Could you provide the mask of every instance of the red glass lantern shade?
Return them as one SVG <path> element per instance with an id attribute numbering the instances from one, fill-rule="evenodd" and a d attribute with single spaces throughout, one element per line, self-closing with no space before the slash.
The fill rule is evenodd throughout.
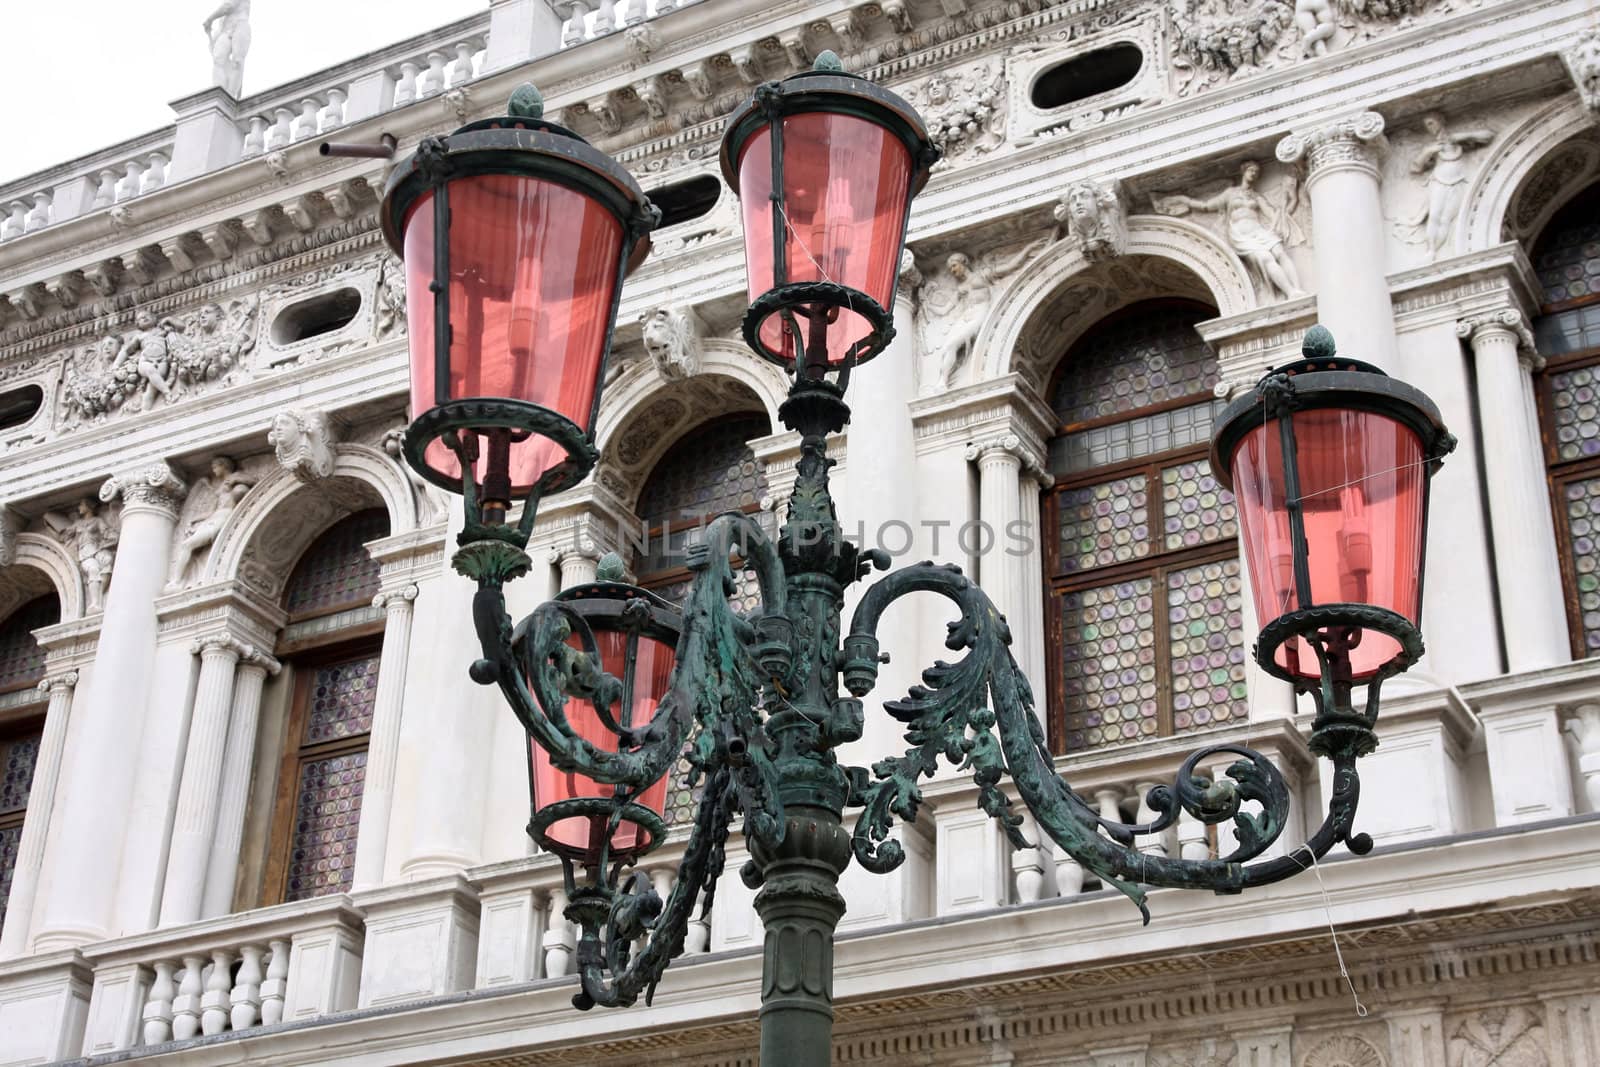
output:
<path id="1" fill-rule="evenodd" d="M 771 126 L 753 135 L 740 150 L 739 182 L 746 242 L 749 299 L 753 303 L 776 285 L 775 259 L 782 257 L 787 282 L 829 282 L 867 294 L 879 307 L 891 308 L 910 197 L 911 154 L 907 146 L 884 127 L 851 114 L 807 113 L 783 118 L 784 151 L 781 228 L 773 225 Z M 859 310 L 819 302 L 799 304 L 792 324 L 774 311 L 757 326 L 761 346 L 791 364 L 804 350 L 823 353 L 830 364 L 842 363 L 855 345 L 867 340 L 878 326 Z M 774 243 L 778 232 L 784 234 L 781 246 Z M 795 325 L 805 332 L 797 338 Z"/>
<path id="2" fill-rule="evenodd" d="M 721 152 L 723 174 L 742 202 L 750 308 L 744 322 L 744 338 L 756 352 L 786 367 L 817 378 L 826 370 L 845 370 L 882 350 L 893 335 L 891 312 L 911 201 L 921 189 L 938 154 L 915 110 L 905 100 L 860 78 L 843 73 L 832 53 L 824 52 L 814 69 L 759 87 L 753 99 L 731 115 Z"/>
<path id="3" fill-rule="evenodd" d="M 429 288 L 435 273 L 433 192 L 426 193 L 411 206 L 404 233 L 413 418 L 443 403 L 501 398 L 533 403 L 567 418 L 586 436 L 591 430 L 592 409 L 604 357 L 624 243 L 622 223 L 601 202 L 555 182 L 515 174 L 485 174 L 451 180 L 448 273 L 450 336 L 447 380 L 438 382 L 435 371 L 434 297 Z M 511 493 L 522 496 L 567 455 L 551 438 L 531 433 L 507 442 Z M 426 464 L 451 480 L 460 480 L 460 461 L 438 437 L 425 447 Z M 486 439 L 479 449 L 476 476 L 481 484 L 489 470 L 488 430 L 472 430 Z"/>
<path id="4" fill-rule="evenodd" d="M 670 684 L 682 615 L 651 592 L 621 581 L 622 563 L 612 554 L 601 561 L 600 581 L 564 591 L 557 598 L 572 626 L 567 645 L 596 656 L 603 671 L 622 684 L 618 700 L 603 713 L 589 699 L 569 697 L 563 711 L 571 730 L 600 752 L 619 752 L 650 725 Z M 543 849 L 590 867 L 635 859 L 660 844 L 666 829 L 663 817 L 670 776 L 666 775 L 640 788 L 603 783 L 585 774 L 557 768 L 544 748 L 529 738 L 530 783 L 533 818 L 528 830 Z"/>
<path id="5" fill-rule="evenodd" d="M 1415 625 L 1420 624 L 1426 484 L 1424 445 L 1418 433 L 1392 418 L 1371 412 L 1325 409 L 1291 414 L 1296 444 L 1310 592 L 1309 602 L 1303 603 L 1298 595 L 1280 428 L 1274 419 L 1248 433 L 1233 451 L 1232 470 L 1244 544 L 1259 619 L 1265 622 L 1317 604 L 1366 604 L 1390 610 Z M 1367 679 L 1402 652 L 1398 638 L 1378 631 L 1364 631 L 1349 652 L 1352 680 Z M 1278 645 L 1274 660 L 1286 673 L 1307 678 L 1320 677 L 1318 658 L 1302 636 Z"/>
<path id="6" fill-rule="evenodd" d="M 1428 397 L 1366 364 L 1334 358 L 1332 337 L 1319 327 L 1307 334 L 1306 359 L 1268 374 L 1251 394 L 1236 401 L 1219 418 L 1212 446 L 1211 467 L 1237 500 L 1244 550 L 1261 631 L 1255 655 L 1262 668 L 1304 690 L 1371 682 L 1408 668 L 1422 652 L 1420 628 L 1429 482 L 1454 442 Z"/>
<path id="7" fill-rule="evenodd" d="M 566 489 L 586 475 L 596 460 L 592 432 L 624 275 L 643 261 L 658 213 L 626 170 L 570 131 L 542 119 L 542 101 L 533 86 L 522 86 L 513 96 L 508 115 L 466 125 L 446 138 L 428 137 L 390 176 L 380 215 L 385 240 L 405 264 L 412 379 L 412 421 L 403 443 L 406 460 L 424 479 L 468 498 L 468 525 L 501 523 L 515 499 Z M 524 525 L 531 527 L 532 508 L 524 511 Z"/>
<path id="8" fill-rule="evenodd" d="M 623 708 L 616 712 L 620 726 L 648 724 L 667 688 L 675 658 L 671 645 L 649 637 L 637 637 L 632 693 L 624 695 Z M 574 772 L 556 768 L 543 748 L 530 741 L 532 802 L 535 811 L 578 798 L 608 798 L 616 796 L 616 787 Z M 596 863 L 606 845 L 610 814 L 586 814 L 554 819 L 543 831 L 545 848 L 584 863 Z M 618 750 L 618 736 L 606 726 L 590 701 L 572 698 L 564 709 L 573 730 L 596 747 L 611 751 Z M 656 844 L 646 827 L 624 817 L 609 837 L 609 855 L 612 860 L 649 851 Z M 626 680 L 629 646 L 635 635 L 615 631 L 594 633 L 605 672 Z M 664 776 L 630 800 L 660 816 L 664 810 L 668 781 Z M 568 643 L 581 648 L 575 637 Z"/>

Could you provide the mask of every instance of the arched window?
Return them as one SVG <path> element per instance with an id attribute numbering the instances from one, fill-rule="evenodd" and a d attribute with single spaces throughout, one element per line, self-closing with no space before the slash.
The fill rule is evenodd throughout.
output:
<path id="1" fill-rule="evenodd" d="M 1534 247 L 1533 258 L 1543 292 L 1542 314 L 1535 326 L 1537 350 L 1547 361 L 1537 383 L 1555 521 L 1560 548 L 1574 657 L 1582 658 L 1600 654 L 1600 560 L 1596 548 L 1600 527 L 1600 187 L 1599 183 L 1584 191 L 1552 218 Z"/>
<path id="2" fill-rule="evenodd" d="M 1216 312 L 1191 302 L 1151 301 L 1132 306 L 1094 326 L 1063 358 L 1051 391 L 1059 429 L 1050 446 L 1050 464 L 1057 483 L 1047 502 L 1046 568 L 1049 599 L 1051 719 L 1055 748 L 1068 752 L 1213 727 L 1246 718 L 1245 655 L 1241 632 L 1241 585 L 1233 499 L 1213 479 L 1206 457 L 1213 418 L 1220 406 L 1211 392 L 1218 379 L 1217 362 L 1193 327 Z"/>
<path id="3" fill-rule="evenodd" d="M 45 657 L 32 631 L 61 621 L 58 597 L 53 593 L 33 599 L 12 613 L 0 627 L 0 712 L 0 927 L 3 924 L 44 726 L 44 707 L 35 688 L 45 673 Z"/>
<path id="4" fill-rule="evenodd" d="M 689 575 L 684 564 L 685 549 L 696 542 L 708 521 L 727 511 L 757 512 L 768 489 L 763 469 L 747 442 L 771 433 L 765 414 L 741 413 L 718 418 L 687 432 L 655 465 L 642 489 L 635 509 L 645 526 L 645 541 L 635 568 L 641 584 L 676 602 L 688 591 Z M 746 577 L 746 587 L 734 599 L 741 608 L 751 606 L 754 582 Z"/>
<path id="5" fill-rule="evenodd" d="M 379 665 L 382 614 L 370 605 L 379 588 L 380 567 L 363 548 L 366 542 L 388 535 L 390 522 L 384 509 L 371 509 L 348 516 L 321 534 L 303 554 L 286 585 L 285 606 L 290 614 L 285 664 L 291 674 L 292 696 L 274 807 L 272 841 L 263 887 L 263 902 L 300 900 L 349 890 L 353 876 L 356 842 Z"/>

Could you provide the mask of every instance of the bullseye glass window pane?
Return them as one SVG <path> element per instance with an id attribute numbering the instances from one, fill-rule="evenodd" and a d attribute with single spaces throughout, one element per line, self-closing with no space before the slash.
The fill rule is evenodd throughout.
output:
<path id="1" fill-rule="evenodd" d="M 1591 366 L 1550 374 L 1550 412 L 1556 459 L 1562 462 L 1600 457 L 1600 366 Z"/>
<path id="2" fill-rule="evenodd" d="M 60 619 L 59 600 L 53 593 L 32 600 L 11 614 L 0 627 L 0 693 L 38 681 L 44 674 L 44 654 L 33 634 L 34 629 L 57 623 Z"/>
<path id="3" fill-rule="evenodd" d="M 364 750 L 301 763 L 287 873 L 285 901 L 301 900 L 347 891 L 351 885 L 367 758 Z"/>
<path id="4" fill-rule="evenodd" d="M 1061 629 L 1060 668 L 1066 704 L 1064 746 L 1068 752 L 1090 749 L 1158 734 L 1158 685 L 1154 625 L 1154 583 L 1149 577 L 1142 578 L 1071 592 L 1058 597 Z"/>
<path id="5" fill-rule="evenodd" d="M 27 807 L 36 763 L 43 733 L 37 732 L 14 737 L 7 741 L 0 741 L 0 814 L 21 811 Z"/>
<path id="6" fill-rule="evenodd" d="M 1162 508 L 1164 545 L 1167 550 L 1176 550 L 1233 538 L 1239 531 L 1233 495 L 1218 484 L 1206 459 L 1197 459 L 1162 469 Z"/>
<path id="7" fill-rule="evenodd" d="M 1248 718 L 1245 653 L 1242 635 L 1242 609 L 1240 567 L 1236 558 L 1169 571 L 1167 578 L 1168 637 L 1171 661 L 1173 729 L 1177 733 L 1201 730 Z"/>
<path id="8" fill-rule="evenodd" d="M 365 550 L 365 543 L 389 535 L 389 519 L 384 509 L 370 509 L 341 520 L 315 540 L 301 557 L 287 584 L 285 606 L 292 616 L 313 612 L 321 613 L 370 603 L 380 586 L 380 566 Z"/>
<path id="9" fill-rule="evenodd" d="M 1596 552 L 1600 539 L 1600 476 L 1568 482 L 1563 489 L 1563 517 L 1568 535 L 1568 545 L 1585 654 L 1591 656 L 1600 654 L 1600 553 Z"/>
<path id="10" fill-rule="evenodd" d="M 378 680 L 379 660 L 373 657 L 327 665 L 316 669 L 312 678 L 306 732 L 303 743 L 309 745 L 355 736 L 369 732 L 371 728 Z"/>
<path id="11" fill-rule="evenodd" d="M 1061 491 L 1058 497 L 1060 524 L 1060 571 L 1070 573 L 1145 557 L 1150 550 L 1147 480 L 1140 474 L 1089 486 Z"/>

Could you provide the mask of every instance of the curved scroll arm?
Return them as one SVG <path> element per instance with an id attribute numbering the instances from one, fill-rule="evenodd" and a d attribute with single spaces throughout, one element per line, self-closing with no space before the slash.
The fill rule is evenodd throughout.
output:
<path id="1" fill-rule="evenodd" d="M 1149 824 L 1127 825 L 1103 820 L 1058 773 L 1034 709 L 1032 692 L 1009 650 L 1010 634 L 1005 620 L 982 591 L 955 568 L 924 562 L 889 574 L 869 589 L 857 608 L 845 646 L 844 680 L 854 696 L 865 696 L 875 682 L 879 659 L 876 627 L 891 601 L 914 591 L 938 592 L 958 605 L 962 615 L 948 626 L 947 647 L 968 653 L 953 664 L 940 661 L 924 673 L 924 686 L 914 686 L 906 699 L 886 703 L 886 709 L 907 726 L 908 753 L 873 765 L 874 782 L 858 769 L 853 773 L 854 799 L 865 808 L 852 839 L 857 860 L 874 872 L 891 869 L 904 859 L 899 845 L 886 839 L 894 816 L 912 820 L 922 799 L 915 779 L 932 775 L 940 754 L 974 772 L 981 807 L 999 820 L 1014 846 L 1030 847 L 1020 830 L 1022 822 L 998 784 L 1002 772 L 1009 772 L 1040 828 L 1085 868 L 1130 897 L 1149 921 L 1143 886 L 1209 888 L 1224 893 L 1279 880 L 1308 867 L 1342 839 L 1357 853 L 1370 849 L 1370 838 L 1350 833 L 1359 786 L 1352 752 L 1336 753 L 1334 799 L 1325 823 L 1304 846 L 1283 857 L 1251 865 L 1244 861 L 1258 856 L 1278 838 L 1286 824 L 1290 792 L 1280 772 L 1264 756 L 1244 747 L 1216 744 L 1187 758 L 1173 787 L 1154 788 L 1146 799 L 1159 817 Z M 1176 820 L 1181 809 L 1208 825 L 1232 819 L 1240 847 L 1225 859 L 1192 860 L 1146 855 L 1129 847 L 1136 835 L 1158 832 Z M 1197 765 L 1221 751 L 1242 756 L 1227 770 L 1227 779 L 1211 782 L 1193 773 Z M 1240 810 L 1246 800 L 1261 804 L 1259 816 Z"/>
<path id="2" fill-rule="evenodd" d="M 581 991 L 573 997 L 577 1008 L 631 1006 L 643 990 L 647 1005 L 671 960 L 682 954 L 689 922 L 710 914 L 716 885 L 724 869 L 726 840 L 737 799 L 729 769 L 724 767 L 710 774 L 673 888 L 663 902 L 642 872 L 636 872 L 621 891 L 575 890 L 567 915 L 581 923 L 583 933 L 576 952 Z M 633 951 L 638 938 L 649 935 L 642 950 Z"/>

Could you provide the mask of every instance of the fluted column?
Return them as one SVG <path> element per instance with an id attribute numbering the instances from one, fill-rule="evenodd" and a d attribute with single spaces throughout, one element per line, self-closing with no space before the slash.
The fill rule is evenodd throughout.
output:
<path id="1" fill-rule="evenodd" d="M 106 597 L 100 635 L 80 717 L 84 720 L 65 764 L 60 826 L 52 833 L 53 881 L 35 950 L 50 951 L 124 933 L 111 927 L 123 852 L 124 815 L 130 807 L 138 764 L 131 754 L 138 752 L 155 659 L 158 625 L 155 603 L 166 581 L 179 505 L 187 486 L 162 462 L 110 478 L 99 490 L 102 501 L 123 500 L 119 542 L 111 585 Z"/>
<path id="2" fill-rule="evenodd" d="M 598 558 L 584 552 L 570 550 L 562 553 L 559 558 L 560 584 L 562 591 L 577 586 L 590 584 L 596 581 Z"/>
<path id="3" fill-rule="evenodd" d="M 1476 371 L 1488 508 L 1493 537 L 1495 572 L 1509 669 L 1515 673 L 1570 661 L 1571 654 L 1558 556 L 1532 381 L 1533 359 L 1532 337 L 1519 311 L 1509 308 L 1459 321 L 1456 333 L 1470 343 Z"/>
<path id="4" fill-rule="evenodd" d="M 383 878 L 412 629 L 413 607 L 419 589 L 414 583 L 378 593 L 373 603 L 385 611 L 385 625 L 358 832 L 353 888 L 359 890 L 380 884 Z"/>
<path id="5" fill-rule="evenodd" d="M 214 838 L 210 845 L 200 917 L 208 918 L 231 912 L 239 856 L 255 754 L 256 737 L 263 686 L 267 675 L 276 675 L 280 669 L 278 661 L 257 649 L 246 647 L 237 667 L 233 689 L 232 710 L 223 757 Z"/>
<path id="6" fill-rule="evenodd" d="M 192 651 L 200 656 L 201 663 L 183 765 L 160 912 L 160 925 L 170 926 L 200 919 L 211 849 L 217 826 L 219 797 L 230 714 L 232 709 L 236 666 L 247 647 L 229 634 L 213 634 L 196 641 Z"/>
<path id="7" fill-rule="evenodd" d="M 1022 443 L 1016 434 L 1007 434 L 968 446 L 966 459 L 977 462 L 979 473 L 979 524 L 958 532 L 960 549 L 979 558 L 978 582 L 1008 621 L 1012 636 L 1011 648 L 1035 692 L 1037 712 L 1044 715 L 1043 658 L 1034 659 L 1034 647 L 1042 648 L 1042 639 L 1034 642 L 1031 632 L 1042 627 L 1042 613 L 1031 611 L 1033 599 L 1028 596 L 1024 561 L 1027 554 L 1019 537 L 1022 530 L 1022 479 L 1024 465 Z"/>
<path id="8" fill-rule="evenodd" d="M 15 862 L 3 929 L 0 933 L 0 959 L 23 954 L 27 948 L 27 940 L 62 761 L 63 751 L 73 695 L 78 679 L 77 671 L 63 671 L 39 682 L 39 689 L 49 695 L 44 729 L 35 763 L 26 816 Z"/>
<path id="9" fill-rule="evenodd" d="M 1383 144 L 1384 120 L 1379 114 L 1369 111 L 1287 136 L 1277 145 L 1277 158 L 1288 165 L 1306 159 L 1306 191 L 1310 198 L 1319 321 L 1333 332 L 1341 354 L 1366 361 L 1392 373 L 1398 360 L 1394 316 L 1387 278 L 1384 222 L 1377 155 Z"/>

